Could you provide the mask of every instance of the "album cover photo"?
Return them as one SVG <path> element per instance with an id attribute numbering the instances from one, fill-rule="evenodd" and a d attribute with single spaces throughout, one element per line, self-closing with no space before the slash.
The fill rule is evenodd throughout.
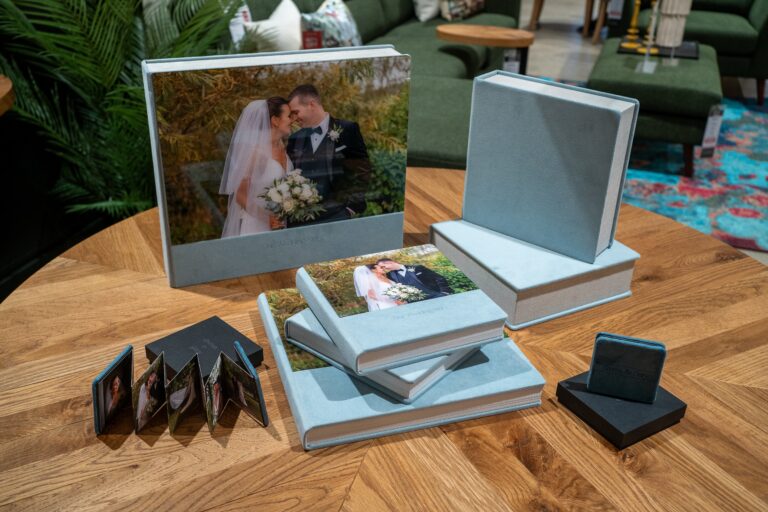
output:
<path id="1" fill-rule="evenodd" d="M 430 244 L 419 246 L 314 264 L 305 265 L 304 268 L 333 307 L 336 313 L 341 317 L 407 305 L 411 303 L 434 299 L 478 289 L 474 283 L 434 246 Z"/>

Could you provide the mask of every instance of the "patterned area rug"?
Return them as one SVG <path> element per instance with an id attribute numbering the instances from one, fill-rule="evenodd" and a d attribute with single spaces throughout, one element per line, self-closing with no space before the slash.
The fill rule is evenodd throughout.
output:
<path id="1" fill-rule="evenodd" d="M 661 214 L 721 240 L 734 247 L 768 252 L 768 108 L 757 106 L 754 101 L 744 102 L 725 99 L 726 109 L 715 155 L 709 159 L 696 158 L 694 163 L 695 173 L 692 179 L 681 176 L 683 162 L 682 145 L 642 141 L 635 142 L 629 167 L 624 194 L 625 202 Z"/>

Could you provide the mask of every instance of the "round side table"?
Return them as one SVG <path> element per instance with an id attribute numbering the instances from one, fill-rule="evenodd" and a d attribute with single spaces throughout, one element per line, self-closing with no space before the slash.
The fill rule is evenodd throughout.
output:
<path id="1" fill-rule="evenodd" d="M 505 48 L 505 63 L 507 59 L 507 51 L 519 51 L 520 58 L 518 73 L 526 74 L 528 55 L 528 48 L 534 43 L 534 33 L 525 30 L 484 25 L 456 24 L 445 24 L 435 27 L 439 39 L 453 42 L 501 48 Z"/>

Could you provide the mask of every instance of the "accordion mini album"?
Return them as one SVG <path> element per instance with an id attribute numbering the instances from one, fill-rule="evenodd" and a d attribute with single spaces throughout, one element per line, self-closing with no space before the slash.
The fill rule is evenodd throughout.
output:
<path id="1" fill-rule="evenodd" d="M 129 345 L 93 381 L 92 386 L 95 431 L 97 435 L 107 432 L 110 425 L 121 411 L 131 408 L 135 432 L 141 431 L 157 413 L 164 409 L 167 415 L 170 432 L 174 434 L 179 424 L 193 412 L 203 410 L 209 430 L 213 432 L 227 404 L 231 402 L 238 406 L 262 426 L 267 426 L 269 421 L 258 376 L 240 344 L 235 341 L 235 349 L 242 366 L 224 353 L 220 353 L 208 378 L 204 380 L 198 356 L 194 355 L 172 379 L 167 380 L 164 353 L 160 354 L 136 381 L 132 383 L 133 367 L 133 347 Z"/>

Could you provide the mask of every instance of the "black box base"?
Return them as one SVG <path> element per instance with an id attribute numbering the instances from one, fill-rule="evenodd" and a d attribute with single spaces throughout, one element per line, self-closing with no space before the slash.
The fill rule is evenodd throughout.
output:
<path id="1" fill-rule="evenodd" d="M 588 371 L 558 383 L 556 394 L 560 402 L 620 450 L 673 425 L 681 420 L 685 414 L 686 404 L 660 386 L 656 401 L 652 404 L 631 401 L 588 392 L 586 385 Z"/>
<path id="2" fill-rule="evenodd" d="M 147 358 L 152 363 L 163 351 L 166 365 L 166 375 L 169 380 L 197 353 L 204 380 L 207 379 L 221 351 L 235 361 L 239 360 L 234 347 L 234 341 L 239 341 L 253 366 L 259 366 L 263 360 L 263 349 L 217 316 L 212 317 L 153 342 L 145 346 Z"/>

